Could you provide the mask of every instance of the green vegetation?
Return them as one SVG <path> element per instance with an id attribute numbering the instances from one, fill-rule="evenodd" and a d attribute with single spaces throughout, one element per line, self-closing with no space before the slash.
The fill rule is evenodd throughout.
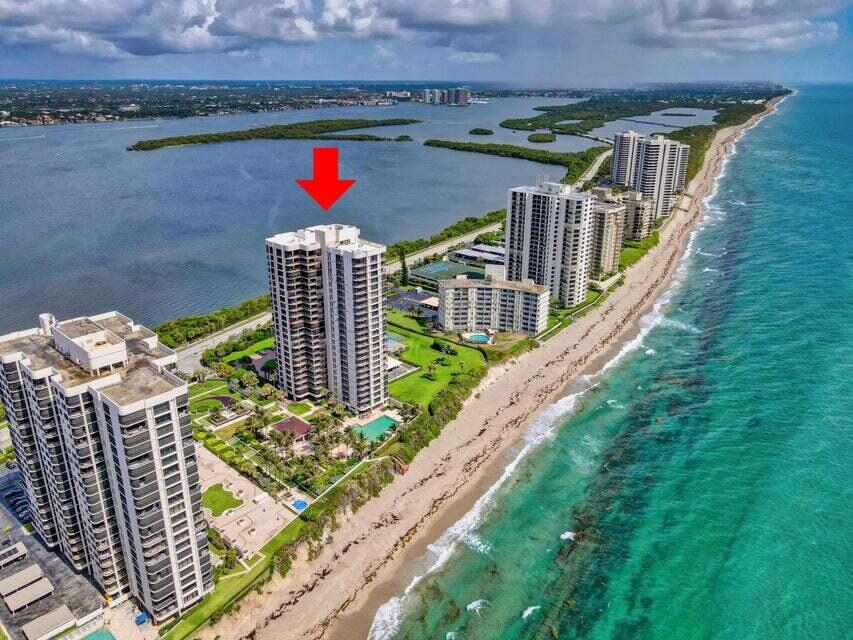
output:
<path id="1" fill-rule="evenodd" d="M 413 140 L 414 139 L 410 136 L 405 134 L 403 134 L 396 136 L 393 140 L 396 142 L 409 142 Z"/>
<path id="2" fill-rule="evenodd" d="M 198 398 L 216 390 L 227 392 L 227 384 L 225 380 L 213 378 L 200 383 L 194 384 L 190 386 L 188 395 L 191 400 L 194 398 Z"/>
<path id="3" fill-rule="evenodd" d="M 387 246 L 386 259 L 390 262 L 397 260 L 401 253 L 408 254 L 419 251 L 428 247 L 475 231 L 481 228 L 504 221 L 506 217 L 506 209 L 500 209 L 479 217 L 469 216 L 447 227 L 426 239 L 408 240 L 400 241 Z"/>
<path id="4" fill-rule="evenodd" d="M 311 410 L 311 406 L 306 403 L 300 402 L 292 402 L 287 407 L 290 412 L 296 415 L 301 416 Z"/>
<path id="5" fill-rule="evenodd" d="M 273 348 L 275 342 L 273 337 L 269 337 L 253 343 L 248 347 L 239 351 L 234 351 L 223 358 L 224 362 L 229 363 L 251 355 L 261 351 Z"/>
<path id="6" fill-rule="evenodd" d="M 650 249 L 658 244 L 659 240 L 659 233 L 656 231 L 642 241 L 624 241 L 622 250 L 620 251 L 619 265 L 620 270 L 624 270 L 639 261 Z"/>
<path id="7" fill-rule="evenodd" d="M 665 134 L 670 138 L 690 145 L 691 149 L 688 160 L 687 175 L 687 181 L 691 180 L 698 172 L 703 164 L 705 155 L 709 148 L 716 133 L 719 129 L 744 123 L 752 117 L 761 113 L 765 107 L 761 104 L 745 103 L 725 104 L 714 118 L 715 125 L 699 125 L 687 127 Z"/>
<path id="8" fill-rule="evenodd" d="M 424 142 L 424 145 L 462 151 L 473 152 L 520 159 L 547 164 L 558 165 L 566 168 L 567 172 L 563 179 L 565 183 L 574 182 L 583 174 L 599 154 L 607 149 L 603 147 L 594 147 L 578 152 L 557 152 L 505 144 L 461 142 L 430 139 Z"/>
<path id="9" fill-rule="evenodd" d="M 610 177 L 612 170 L 612 165 L 613 157 L 611 153 L 602 163 L 594 176 L 583 185 L 581 186 L 580 191 L 587 191 L 596 186 L 606 179 Z"/>
<path id="10" fill-rule="evenodd" d="M 673 106 L 665 101 L 637 99 L 633 100 L 619 97 L 597 97 L 573 104 L 538 107 L 534 109 L 543 113 L 532 117 L 508 119 L 501 122 L 500 126 L 511 129 L 533 131 L 544 128 L 550 129 L 556 133 L 568 134 L 587 133 L 611 120 L 622 118 L 644 115 Z M 564 122 L 568 120 L 575 120 L 578 122 Z"/>
<path id="11" fill-rule="evenodd" d="M 287 573 L 299 549 L 307 546 L 309 558 L 314 555 L 322 542 L 323 534 L 334 520 L 337 514 L 346 509 L 356 511 L 393 479 L 392 465 L 388 459 L 371 463 L 363 464 L 349 475 L 347 479 L 314 503 L 263 546 L 258 554 L 248 561 L 251 568 L 243 574 L 218 582 L 214 590 L 185 615 L 172 624 L 163 626 L 159 634 L 166 640 L 184 640 L 208 622 L 215 622 L 234 609 L 240 599 L 254 589 L 260 589 L 276 569 L 282 576 Z"/>
<path id="12" fill-rule="evenodd" d="M 482 353 L 476 349 L 418 333 L 406 327 L 394 324 L 393 320 L 389 318 L 389 324 L 394 332 L 404 339 L 407 349 L 395 357 L 419 367 L 418 370 L 391 383 L 389 387 L 390 394 L 398 400 L 427 409 L 438 394 L 457 381 L 461 373 L 485 367 L 485 359 Z M 444 344 L 457 352 L 452 354 L 433 348 L 433 342 Z"/>
<path id="13" fill-rule="evenodd" d="M 205 144 L 258 139 L 304 139 L 366 141 L 387 141 L 392 140 L 368 134 L 334 135 L 335 132 L 376 127 L 406 125 L 420 122 L 413 119 L 394 118 L 381 120 L 359 119 L 328 119 L 282 125 L 275 125 L 229 132 L 197 134 L 139 141 L 127 149 L 133 151 L 147 151 L 168 147 L 195 144 Z"/>
<path id="14" fill-rule="evenodd" d="M 234 497 L 233 493 L 225 489 L 220 482 L 210 487 L 203 493 L 202 498 L 203 505 L 211 511 L 213 517 L 218 517 L 228 510 L 238 507 L 243 504 L 243 501 Z"/>
<path id="15" fill-rule="evenodd" d="M 469 133 L 471 135 L 475 135 L 484 136 L 493 135 L 494 131 L 492 129 L 477 127 L 470 130 Z"/>
<path id="16" fill-rule="evenodd" d="M 270 306 L 270 297 L 268 293 L 257 298 L 251 299 L 234 306 L 218 310 L 205 315 L 197 316 L 188 316 L 165 322 L 154 329 L 159 338 L 165 345 L 173 348 L 190 343 L 213 334 L 241 321 L 246 320 L 269 310 Z"/>
<path id="17" fill-rule="evenodd" d="M 659 99 L 647 99 L 640 96 L 633 98 L 625 96 L 606 96 L 596 97 L 575 104 L 537 107 L 540 114 L 532 117 L 508 119 L 500 123 L 502 127 L 518 130 L 533 131 L 546 128 L 557 134 L 586 134 L 612 120 L 648 115 L 653 112 L 674 107 L 686 107 L 717 110 L 713 124 L 689 126 L 678 130 L 670 130 L 663 134 L 672 139 L 678 140 L 691 146 L 687 175 L 688 180 L 695 176 L 701 166 L 714 134 L 721 128 L 743 123 L 764 109 L 764 105 L 750 102 L 741 102 L 734 98 L 720 97 L 716 99 L 674 95 L 663 96 Z M 781 89 L 768 91 L 761 96 L 767 99 L 787 92 Z M 578 122 L 564 122 L 568 120 L 575 120 Z"/>
<path id="18" fill-rule="evenodd" d="M 533 133 L 528 136 L 527 140 L 532 143 L 550 143 L 556 141 L 556 134 L 548 132 L 550 133 Z"/>
<path id="19" fill-rule="evenodd" d="M 475 239 L 475 243 L 499 246 L 504 244 L 505 238 L 505 232 L 501 230 L 497 231 L 485 232 L 479 235 Z"/>
<path id="20" fill-rule="evenodd" d="M 0 450 L 0 465 L 4 465 L 15 460 L 15 452 L 13 446 L 10 446 L 5 449 Z"/>

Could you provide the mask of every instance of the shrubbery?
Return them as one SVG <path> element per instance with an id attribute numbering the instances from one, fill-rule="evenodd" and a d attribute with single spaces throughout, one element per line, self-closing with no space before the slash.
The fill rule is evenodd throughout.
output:
<path id="1" fill-rule="evenodd" d="M 170 347 L 177 347 L 203 338 L 234 324 L 250 318 L 268 310 L 271 306 L 269 293 L 256 298 L 251 299 L 234 306 L 218 310 L 205 315 L 197 316 L 187 316 L 166 322 L 156 327 L 155 331 L 163 344 Z"/>

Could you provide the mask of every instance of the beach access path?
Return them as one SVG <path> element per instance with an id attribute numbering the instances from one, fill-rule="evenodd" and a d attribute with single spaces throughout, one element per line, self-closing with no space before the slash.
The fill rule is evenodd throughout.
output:
<path id="1" fill-rule="evenodd" d="M 596 372 L 639 332 L 639 320 L 669 283 L 697 220 L 703 215 L 702 201 L 712 192 L 714 181 L 740 132 L 762 116 L 757 116 L 745 124 L 719 130 L 706 155 L 704 165 L 689 185 L 690 207 L 675 212 L 673 221 L 662 229 L 659 244 L 625 273 L 625 283 L 599 307 L 582 317 L 544 345 L 503 366 L 493 368 L 456 417 L 429 446 L 420 452 L 404 475 L 398 477 L 356 513 L 338 516 L 338 527 L 313 561 L 298 557 L 287 576 L 275 578 L 242 601 L 238 613 L 224 617 L 217 624 L 197 632 L 198 638 L 290 639 L 365 639 L 378 606 L 401 593 L 417 569 L 414 560 L 424 555 L 427 546 L 467 511 L 505 469 L 508 453 L 517 445 L 526 428 L 543 408 L 566 395 L 568 386 L 578 375 Z M 764 114 L 770 111 L 778 100 L 773 100 Z"/>

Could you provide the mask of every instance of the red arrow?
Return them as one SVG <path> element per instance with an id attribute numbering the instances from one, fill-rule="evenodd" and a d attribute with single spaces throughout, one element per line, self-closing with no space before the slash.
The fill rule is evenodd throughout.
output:
<path id="1" fill-rule="evenodd" d="M 314 200 L 317 204 L 325 210 L 330 209 L 336 202 L 356 181 L 351 179 L 339 179 L 339 153 L 338 148 L 324 148 L 314 147 L 313 152 L 313 178 L 309 180 L 305 179 L 300 179 L 296 181 Z"/>

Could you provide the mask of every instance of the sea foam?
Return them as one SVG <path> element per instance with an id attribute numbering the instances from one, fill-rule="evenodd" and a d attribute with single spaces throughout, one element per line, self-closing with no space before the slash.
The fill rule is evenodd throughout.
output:
<path id="1" fill-rule="evenodd" d="M 648 334 L 667 320 L 665 310 L 687 276 L 697 236 L 702 227 L 701 223 L 691 230 L 684 252 L 679 261 L 668 288 L 658 296 L 651 310 L 639 318 L 640 329 L 635 337 L 623 343 L 621 348 L 602 368 L 598 373 L 579 376 L 577 384 L 583 387 L 580 391 L 571 394 L 542 409 L 524 435 L 524 446 L 514 459 L 509 463 L 500 477 L 477 501 L 470 511 L 442 534 L 436 542 L 427 547 L 434 562 L 425 573 L 414 578 L 401 595 L 390 599 L 377 610 L 367 640 L 390 640 L 399 630 L 405 606 L 416 586 L 427 576 L 439 570 L 449 561 L 459 542 L 478 527 L 488 513 L 497 492 L 515 472 L 525 457 L 553 435 L 561 420 L 575 409 L 578 399 L 587 391 L 595 386 L 599 377 L 618 364 L 628 355 L 640 347 Z M 729 153 L 722 160 L 719 174 L 714 178 L 711 190 L 703 200 L 705 215 L 703 220 L 708 220 L 709 204 L 717 194 L 721 179 L 725 176 L 730 159 L 736 152 L 737 143 L 745 133 L 744 128 L 731 144 Z M 699 329 L 685 324 L 688 330 L 698 333 Z M 468 605 L 469 610 L 472 605 L 480 600 Z"/>

